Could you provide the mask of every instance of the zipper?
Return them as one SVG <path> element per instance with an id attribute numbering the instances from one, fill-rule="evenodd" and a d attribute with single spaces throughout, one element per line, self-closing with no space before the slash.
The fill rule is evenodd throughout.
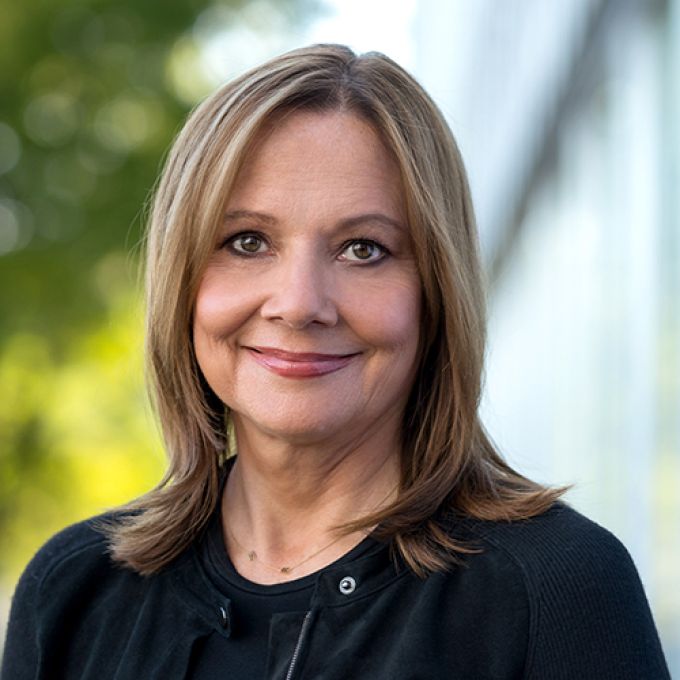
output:
<path id="1" fill-rule="evenodd" d="M 311 621 L 311 611 L 307 611 L 305 615 L 301 628 L 293 653 L 289 667 L 286 676 L 285 680 L 292 680 L 293 674 L 304 639 L 306 633 Z"/>

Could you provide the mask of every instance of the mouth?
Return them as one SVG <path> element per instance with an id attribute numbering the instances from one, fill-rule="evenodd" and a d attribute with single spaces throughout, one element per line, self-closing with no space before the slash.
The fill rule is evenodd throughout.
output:
<path id="1" fill-rule="evenodd" d="M 261 366 L 278 375 L 291 378 L 308 378 L 317 377 L 333 373 L 347 366 L 361 352 L 347 353 L 331 353 L 293 352 L 277 348 L 256 346 L 244 346 L 253 359 Z"/>

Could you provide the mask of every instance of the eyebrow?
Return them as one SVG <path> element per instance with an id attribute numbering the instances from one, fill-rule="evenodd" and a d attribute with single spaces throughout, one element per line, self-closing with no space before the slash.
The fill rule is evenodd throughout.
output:
<path id="1" fill-rule="evenodd" d="M 398 221 L 393 219 L 382 213 L 365 213 L 340 220 L 337 225 L 342 228 L 350 228 L 368 222 L 377 222 L 401 231 L 405 230 L 404 225 Z M 246 218 L 255 219 L 266 223 L 270 225 L 274 225 L 278 222 L 276 218 L 269 214 L 256 211 L 244 210 L 234 210 L 226 213 L 224 217 L 225 222 Z"/>
<path id="2" fill-rule="evenodd" d="M 389 217 L 381 213 L 367 213 L 344 219 L 339 222 L 339 226 L 347 228 L 368 222 L 377 222 L 397 229 L 403 231 L 404 227 L 400 222 Z"/>
<path id="3" fill-rule="evenodd" d="M 226 213 L 224 217 L 224 221 L 232 221 L 244 218 L 256 219 L 270 224 L 274 224 L 278 221 L 272 216 L 261 212 L 246 210 L 234 210 Z"/>

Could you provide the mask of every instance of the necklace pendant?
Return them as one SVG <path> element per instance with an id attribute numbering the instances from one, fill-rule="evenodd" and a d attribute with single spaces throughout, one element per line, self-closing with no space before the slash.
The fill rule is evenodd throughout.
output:
<path id="1" fill-rule="evenodd" d="M 291 567 L 285 566 L 280 568 L 280 572 L 286 574 L 287 574 L 291 571 Z"/>
<path id="2" fill-rule="evenodd" d="M 248 553 L 248 557 L 251 562 L 256 560 L 257 558 L 256 552 L 255 551 L 251 551 Z"/>

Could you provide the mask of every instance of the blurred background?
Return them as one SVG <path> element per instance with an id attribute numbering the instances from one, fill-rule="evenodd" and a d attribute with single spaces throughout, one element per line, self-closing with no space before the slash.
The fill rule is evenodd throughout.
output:
<path id="1" fill-rule="evenodd" d="M 529 476 L 550 484 L 575 483 L 566 500 L 613 532 L 627 545 L 640 570 L 672 671 L 680 675 L 680 324 L 680 0 L 380 0 L 173 0 L 160 4 L 148 0 L 4 1 L 0 15 L 0 636 L 4 633 L 10 597 L 18 575 L 39 545 L 59 528 L 142 493 L 160 479 L 164 462 L 158 434 L 145 398 L 142 373 L 142 309 L 138 265 L 147 201 L 168 147 L 190 108 L 221 82 L 272 55 L 311 42 L 344 42 L 359 51 L 380 49 L 420 78 L 447 116 L 468 165 L 490 288 L 490 341 L 483 415 L 489 430 L 512 464 Z"/>

